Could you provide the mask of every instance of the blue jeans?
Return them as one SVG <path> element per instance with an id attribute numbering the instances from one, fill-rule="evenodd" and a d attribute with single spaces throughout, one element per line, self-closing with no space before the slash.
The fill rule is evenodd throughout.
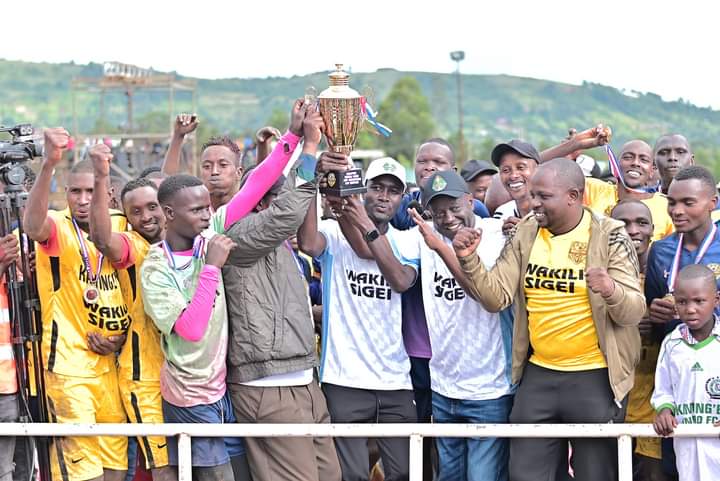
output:
<path id="1" fill-rule="evenodd" d="M 438 481 L 508 481 L 508 472 L 509 444 L 507 439 L 497 438 L 437 438 L 437 446 L 439 458 L 439 466 Z M 513 400 L 513 395 L 507 395 L 498 399 L 486 400 L 461 400 L 448 398 L 433 391 L 432 396 L 432 406 L 434 422 L 439 423 L 507 423 Z"/>

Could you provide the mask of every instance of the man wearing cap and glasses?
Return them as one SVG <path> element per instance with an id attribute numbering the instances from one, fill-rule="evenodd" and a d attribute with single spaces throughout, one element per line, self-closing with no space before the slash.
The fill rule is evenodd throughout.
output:
<path id="1" fill-rule="evenodd" d="M 460 175 L 467 183 L 473 197 L 480 202 L 484 202 L 487 190 L 492 180 L 492 176 L 497 173 L 497 169 L 492 166 L 489 162 L 482 160 L 470 160 L 462 167 Z"/>
<path id="2" fill-rule="evenodd" d="M 423 221 L 417 213 L 412 213 L 418 227 L 409 231 L 413 241 L 401 254 L 421 268 L 420 282 L 433 355 L 430 361 L 433 420 L 439 423 L 506 423 L 510 411 L 514 389 L 510 379 L 510 364 L 512 328 L 512 312 L 508 309 L 492 314 L 467 294 L 473 292 L 451 247 L 452 240 L 461 228 L 482 228 L 484 235 L 476 251 L 487 269 L 491 269 L 505 244 L 501 220 L 475 216 L 472 209 L 472 197 L 465 180 L 453 171 L 436 172 L 426 183 L 422 193 L 423 205 L 432 212 L 433 223 Z M 437 438 L 440 480 L 488 479 L 507 480 L 508 444 L 507 439 L 479 438 Z"/>
<path id="3" fill-rule="evenodd" d="M 332 421 L 338 423 L 413 422 L 417 419 L 410 377 L 410 364 L 401 333 L 401 294 L 415 282 L 416 271 L 412 263 L 400 259 L 396 253 L 406 250 L 406 237 L 389 224 L 400 204 L 405 187 L 405 168 L 392 158 L 381 158 L 372 162 L 366 172 L 367 192 L 364 197 L 364 205 L 358 196 L 345 197 L 335 206 L 336 215 L 349 222 L 362 232 L 375 260 L 362 259 L 355 254 L 337 222 L 328 219 L 317 223 L 316 203 L 312 203 L 297 236 L 300 250 L 314 257 L 319 256 L 322 266 L 324 296 L 322 357 L 320 364 L 320 376 Z M 336 438 L 336 447 L 344 479 L 368 479 L 368 455 L 367 438 Z M 407 479 L 409 470 L 409 447 L 406 438 L 385 438 L 377 440 L 387 480 Z M 320 156 L 316 170 L 323 173 L 346 169 L 348 164 L 342 157 Z"/>

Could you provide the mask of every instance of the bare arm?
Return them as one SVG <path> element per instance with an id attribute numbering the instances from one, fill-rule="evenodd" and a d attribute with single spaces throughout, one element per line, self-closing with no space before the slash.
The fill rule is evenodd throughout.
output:
<path id="1" fill-rule="evenodd" d="M 403 293 L 414 284 L 417 276 L 416 270 L 411 266 L 402 264 L 397 258 L 386 235 L 382 235 L 367 244 L 374 259 L 391 288 L 397 292 Z M 361 232 L 369 232 L 377 228 L 367 214 L 364 206 L 358 195 L 345 198 L 346 203 L 343 211 L 343 217 L 347 217 L 351 223 Z"/>
<path id="2" fill-rule="evenodd" d="M 195 130 L 199 123 L 195 114 L 179 114 L 176 119 L 170 144 L 162 166 L 162 172 L 167 175 L 173 175 L 178 173 L 180 164 L 180 155 L 185 136 Z"/>
<path id="3" fill-rule="evenodd" d="M 259 164 L 271 153 L 271 142 L 273 138 L 280 140 L 281 134 L 279 130 L 271 126 L 266 126 L 257 131 L 255 136 L 256 144 L 256 163 Z"/>
<path id="4" fill-rule="evenodd" d="M 120 234 L 112 233 L 112 224 L 109 212 L 109 194 L 108 190 L 110 163 L 113 157 L 109 147 L 103 144 L 97 144 L 91 148 L 89 153 L 94 169 L 94 187 L 90 211 L 90 238 L 98 249 L 113 263 L 119 263 L 126 255 L 126 245 Z"/>
<path id="5" fill-rule="evenodd" d="M 543 162 L 560 157 L 566 157 L 574 160 L 585 150 L 608 144 L 611 133 L 609 128 L 600 124 L 577 134 L 574 129 L 570 130 L 568 138 L 559 144 L 549 148 L 540 153 L 541 161 Z"/>
<path id="6" fill-rule="evenodd" d="M 23 226 L 26 234 L 33 240 L 39 242 L 46 242 L 52 233 L 52 221 L 48 215 L 50 188 L 55 168 L 62 159 L 62 154 L 68 143 L 69 135 L 65 128 L 60 128 L 45 129 L 44 136 L 45 155 L 42 166 L 29 195 L 23 218 Z"/>

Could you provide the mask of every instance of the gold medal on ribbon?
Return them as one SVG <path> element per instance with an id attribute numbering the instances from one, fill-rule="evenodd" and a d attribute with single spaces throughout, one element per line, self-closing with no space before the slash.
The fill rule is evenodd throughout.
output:
<path id="1" fill-rule="evenodd" d="M 663 297 L 663 301 L 664 300 L 675 305 L 675 299 L 673 294 L 672 293 L 668 293 Z"/>
<path id="2" fill-rule="evenodd" d="M 87 304 L 93 305 L 98 303 L 100 295 L 99 290 L 93 285 L 88 285 L 83 292 L 83 298 Z"/>

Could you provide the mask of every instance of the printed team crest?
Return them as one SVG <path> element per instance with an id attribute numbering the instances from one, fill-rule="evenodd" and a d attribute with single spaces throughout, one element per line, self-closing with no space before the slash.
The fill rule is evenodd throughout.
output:
<path id="1" fill-rule="evenodd" d="M 387 162 L 383 164 L 383 168 L 385 172 L 393 172 L 396 170 L 396 166 L 393 163 Z"/>
<path id="2" fill-rule="evenodd" d="M 570 247 L 568 254 L 569 259 L 578 264 L 584 264 L 586 259 L 588 246 L 586 242 L 573 241 Z"/>
<path id="3" fill-rule="evenodd" d="M 710 263 L 706 265 L 714 274 L 716 278 L 720 278 L 720 264 L 714 263 Z"/>
<path id="4" fill-rule="evenodd" d="M 327 183 L 330 188 L 334 187 L 336 183 L 336 177 L 334 173 L 332 172 L 331 172 L 327 174 Z"/>
<path id="5" fill-rule="evenodd" d="M 432 190 L 436 192 L 441 191 L 447 186 L 447 183 L 445 179 L 440 176 L 436 176 L 433 181 L 432 186 Z"/>
<path id="6" fill-rule="evenodd" d="M 708 379 L 705 385 L 706 392 L 707 392 L 711 399 L 717 400 L 720 399 L 720 377 L 716 376 Z"/>

